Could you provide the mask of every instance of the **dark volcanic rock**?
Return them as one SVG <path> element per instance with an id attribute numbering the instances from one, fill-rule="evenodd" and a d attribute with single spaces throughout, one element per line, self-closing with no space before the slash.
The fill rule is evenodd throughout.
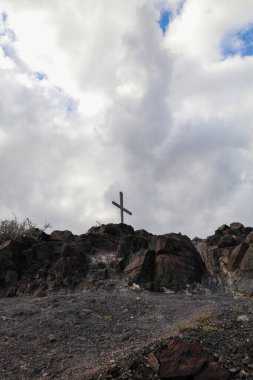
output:
<path id="1" fill-rule="evenodd" d="M 51 233 L 50 238 L 52 240 L 67 242 L 70 242 L 75 240 L 75 236 L 71 233 L 73 232 L 67 230 L 63 231 L 56 230 Z"/>
<path id="2" fill-rule="evenodd" d="M 189 342 L 182 342 L 172 341 L 168 346 L 168 347 L 161 351 L 158 357 L 160 363 L 160 367 L 159 374 L 162 379 L 185 378 L 191 377 L 197 374 L 203 367 L 206 362 L 207 364 L 207 356 L 204 351 L 200 343 L 196 342 L 191 343 Z"/>
<path id="3" fill-rule="evenodd" d="M 229 289 L 246 293 L 252 296 L 253 292 L 253 229 L 249 227 L 245 227 L 240 223 L 236 222 L 229 225 L 231 226 L 223 225 L 215 231 L 215 235 L 211 236 L 204 240 L 200 241 L 194 241 L 195 244 L 203 259 L 210 274 L 218 279 L 219 283 L 221 283 Z"/>
<path id="4" fill-rule="evenodd" d="M 234 249 L 231 253 L 229 257 L 228 268 L 228 270 L 232 272 L 236 270 L 239 266 L 247 251 L 249 247 L 249 244 L 245 241 L 244 241 Z"/>
<path id="5" fill-rule="evenodd" d="M 15 292 L 13 289 L 14 287 L 16 289 L 18 285 L 18 281 L 22 273 L 24 265 L 24 256 L 22 253 L 20 245 L 16 242 L 11 240 L 7 240 L 0 245 L 0 295 L 13 296 Z"/>
<path id="6" fill-rule="evenodd" d="M 34 293 L 36 290 L 47 291 L 63 289 L 73 289 L 88 282 L 112 280 L 121 278 L 126 281 L 131 281 L 142 285 L 145 289 L 156 290 L 166 287 L 176 290 L 183 288 L 186 284 L 200 281 L 205 269 L 203 261 L 188 237 L 178 234 L 169 234 L 161 236 L 155 236 L 143 230 L 134 232 L 133 227 L 123 224 L 109 224 L 96 227 L 92 227 L 87 233 L 80 236 L 75 236 L 69 231 L 55 231 L 48 235 L 42 233 L 36 229 L 32 238 L 20 238 L 16 241 L 5 241 L 0 247 L 0 285 L 1 295 L 8 294 Z"/>
<path id="7" fill-rule="evenodd" d="M 194 380 L 226 380 L 230 379 L 230 375 L 227 370 L 226 370 L 220 366 L 217 362 L 210 362 L 201 372 L 194 377 Z"/>
<path id="8" fill-rule="evenodd" d="M 188 237 L 178 234 L 166 234 L 168 235 L 153 237 L 150 245 L 154 247 L 157 256 L 156 259 L 154 277 L 154 282 L 158 283 L 162 286 L 177 290 L 183 287 L 188 283 L 192 283 L 199 280 L 199 275 L 205 273 L 205 266 L 200 256 Z"/>
<path id="9" fill-rule="evenodd" d="M 129 278 L 131 280 L 137 283 L 144 283 L 151 282 L 153 278 L 154 271 L 155 265 L 155 252 L 151 250 L 147 249 L 143 249 L 131 255 L 130 259 L 128 264 L 124 270 L 124 272 Z"/>
<path id="10" fill-rule="evenodd" d="M 204 349 L 203 345 L 197 341 L 191 341 L 179 339 L 172 339 L 165 345 L 163 344 L 161 348 L 156 351 L 150 352 L 145 358 L 154 372 L 159 374 L 159 379 L 170 380 L 180 379 L 199 380 L 226 380 L 230 379 L 230 375 L 227 370 L 220 366 L 220 364 L 210 359 Z M 156 378 L 156 376 L 150 376 L 146 371 L 146 376 L 142 378 Z M 133 376 L 134 379 L 140 378 Z"/>

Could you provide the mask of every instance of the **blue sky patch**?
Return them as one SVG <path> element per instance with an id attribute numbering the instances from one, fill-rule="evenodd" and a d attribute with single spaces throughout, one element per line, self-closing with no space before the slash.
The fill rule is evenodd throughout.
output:
<path id="1" fill-rule="evenodd" d="M 15 53 L 12 47 L 6 44 L 2 46 L 2 48 L 4 55 L 5 56 L 13 59 L 15 57 Z"/>
<path id="2" fill-rule="evenodd" d="M 248 27 L 226 37 L 223 41 L 221 46 L 222 50 L 222 53 L 225 58 L 231 56 L 239 55 L 242 57 L 248 56 L 252 56 L 253 54 L 253 24 L 252 24 L 248 26 Z"/>
<path id="3" fill-rule="evenodd" d="M 4 24 L 5 23 L 6 23 L 8 16 L 5 12 L 0 12 L 0 16 Z"/>
<path id="4" fill-rule="evenodd" d="M 46 74 L 43 72 L 37 71 L 35 72 L 34 73 L 34 77 L 39 81 L 40 81 L 44 80 L 48 78 Z"/>
<path id="5" fill-rule="evenodd" d="M 66 107 L 68 112 L 73 112 L 76 108 L 76 103 L 74 99 L 71 98 L 70 97 L 67 101 Z"/>
<path id="6" fill-rule="evenodd" d="M 0 12 L 0 20 L 1 20 L 3 24 L 2 25 L 2 29 L 0 29 L 0 36 L 5 36 L 9 38 L 12 42 L 16 41 L 16 39 L 17 39 L 14 31 L 8 27 L 7 23 L 8 15 L 6 13 L 2 12 Z"/>
<path id="7" fill-rule="evenodd" d="M 185 3 L 185 0 L 181 0 L 182 1 L 179 1 L 177 8 L 177 12 L 176 10 L 177 15 L 181 14 Z"/>
<path id="8" fill-rule="evenodd" d="M 165 34 L 168 28 L 170 22 L 172 18 L 172 13 L 170 11 L 166 10 L 161 10 L 160 14 L 160 18 L 158 22 L 159 25 L 164 34 Z"/>

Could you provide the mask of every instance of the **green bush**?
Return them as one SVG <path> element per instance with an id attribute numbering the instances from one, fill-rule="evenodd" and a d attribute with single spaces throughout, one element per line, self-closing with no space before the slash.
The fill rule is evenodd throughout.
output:
<path id="1" fill-rule="evenodd" d="M 7 220 L 9 219 L 7 219 L 0 221 L 0 240 L 2 241 L 6 240 L 15 239 L 22 236 L 32 236 L 35 229 L 37 228 L 35 224 L 28 218 L 26 218 L 22 221 L 18 221 L 17 217 L 14 215 L 13 219 Z M 49 223 L 45 223 L 44 227 L 40 230 L 44 231 L 51 226 L 50 225 Z"/>

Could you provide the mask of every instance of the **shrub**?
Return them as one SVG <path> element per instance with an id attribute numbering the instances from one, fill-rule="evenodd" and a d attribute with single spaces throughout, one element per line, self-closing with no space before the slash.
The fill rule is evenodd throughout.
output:
<path id="1" fill-rule="evenodd" d="M 33 232 L 36 228 L 36 226 L 29 218 L 25 218 L 24 220 L 20 222 L 14 214 L 13 218 L 9 220 L 7 219 L 0 221 L 0 240 L 2 241 L 6 240 L 15 239 L 22 236 L 32 236 Z M 45 224 L 41 230 L 44 231 L 48 228 L 51 227 L 49 223 L 45 223 Z"/>

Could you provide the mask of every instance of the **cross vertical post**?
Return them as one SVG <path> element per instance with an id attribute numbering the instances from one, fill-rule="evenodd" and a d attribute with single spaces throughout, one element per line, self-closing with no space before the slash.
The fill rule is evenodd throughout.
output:
<path id="1" fill-rule="evenodd" d="M 123 208 L 123 194 L 120 190 L 119 195 L 120 193 L 120 201 L 121 211 L 120 209 L 121 213 L 121 223 L 123 224 L 124 223 Z"/>
<path id="2" fill-rule="evenodd" d="M 123 202 L 123 192 L 120 191 L 119 193 L 120 197 L 120 204 L 117 203 L 113 201 L 112 200 L 112 204 L 119 208 L 120 208 L 121 214 L 121 222 L 123 225 L 124 221 L 124 215 L 123 213 L 125 212 L 129 214 L 130 215 L 132 215 L 132 212 L 131 212 L 125 208 L 124 209 Z"/>

